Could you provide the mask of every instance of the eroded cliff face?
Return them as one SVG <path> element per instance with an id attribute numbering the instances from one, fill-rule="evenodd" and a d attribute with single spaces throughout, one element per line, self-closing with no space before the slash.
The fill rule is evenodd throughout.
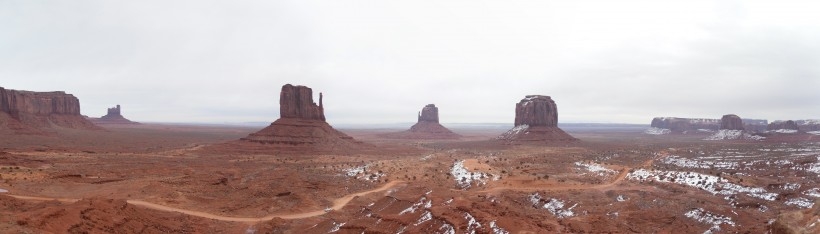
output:
<path id="1" fill-rule="evenodd" d="M 280 118 L 293 118 L 307 120 L 316 120 L 325 121 L 325 119 L 322 102 L 322 93 L 319 94 L 319 104 L 314 103 L 311 88 L 304 86 L 294 86 L 290 84 L 287 84 L 282 87 L 280 94 Z"/>
<path id="2" fill-rule="evenodd" d="M 0 87 L 0 112 L 2 115 L 4 126 L 0 126 L 4 128 L 10 129 L 17 133 L 34 133 L 40 130 L 48 129 L 56 127 L 79 129 L 90 129 L 95 130 L 100 128 L 84 118 L 80 113 L 80 106 L 79 99 L 72 95 L 61 91 L 53 92 L 38 92 L 15 90 L 7 89 Z"/>
<path id="3" fill-rule="evenodd" d="M 439 123 L 438 108 L 433 104 L 428 104 L 423 108 L 419 114 L 418 118 L 418 122 L 428 122 Z"/>
<path id="4" fill-rule="evenodd" d="M 563 142 L 579 141 L 556 126 L 558 117 L 557 110 L 557 106 L 550 96 L 538 95 L 529 95 L 516 104 L 515 127 L 498 137 L 496 139 L 512 142 L 535 142 L 540 143 Z"/>
<path id="5" fill-rule="evenodd" d="M 558 117 L 557 106 L 550 96 L 536 95 L 528 95 L 517 104 L 516 105 L 516 111 L 515 126 L 523 125 L 538 126 L 557 127 L 557 115 Z"/>
<path id="6" fill-rule="evenodd" d="M 721 122 L 720 129 L 733 130 L 744 130 L 744 127 L 742 119 L 738 116 L 733 114 L 726 114 L 728 115 L 724 115 L 721 119 Z"/>

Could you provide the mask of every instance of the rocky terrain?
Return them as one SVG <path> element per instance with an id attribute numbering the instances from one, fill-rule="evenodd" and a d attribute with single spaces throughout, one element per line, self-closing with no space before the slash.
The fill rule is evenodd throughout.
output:
<path id="1" fill-rule="evenodd" d="M 805 132 L 809 132 L 820 131 L 820 120 L 790 120 L 782 121 L 784 120 L 773 121 L 773 122 L 769 124 L 767 130 L 778 130 L 782 129 L 791 130 L 796 130 Z"/>
<path id="2" fill-rule="evenodd" d="M 651 121 L 652 132 L 658 134 L 668 133 L 683 134 L 695 134 L 699 133 L 704 134 L 712 133 L 720 129 L 721 123 L 721 119 L 695 118 L 662 117 L 661 117 L 656 117 Z M 767 127 L 767 120 L 753 119 L 742 119 L 743 128 L 751 131 L 758 132 L 765 131 Z"/>
<path id="3" fill-rule="evenodd" d="M 400 132 L 384 134 L 381 136 L 394 139 L 457 139 L 461 137 L 460 135 L 453 132 L 440 124 L 439 121 L 438 108 L 433 104 L 427 104 L 418 115 L 418 121 L 408 130 Z"/>
<path id="4" fill-rule="evenodd" d="M 98 124 L 139 124 L 139 123 L 131 121 L 122 116 L 121 111 L 121 105 L 116 105 L 115 107 L 107 109 L 107 114 L 99 118 L 89 118 L 93 123 Z"/>
<path id="5" fill-rule="evenodd" d="M 53 92 L 37 92 L 6 89 L 0 86 L 0 133 L 5 132 L 8 134 L 38 134 L 51 132 L 55 129 L 63 128 L 89 130 L 99 130 L 100 128 L 84 118 L 80 112 L 80 104 L 79 99 L 72 95 L 61 91 Z"/>
<path id="6" fill-rule="evenodd" d="M 515 126 L 507 132 L 497 137 L 498 140 L 521 143 L 526 142 L 539 142 L 543 143 L 558 142 L 572 142 L 578 140 L 571 136 L 556 126 L 558 117 L 557 106 L 550 96 L 536 95 L 529 95 L 516 104 L 515 112 Z"/>
<path id="7" fill-rule="evenodd" d="M 318 106 L 313 100 L 312 91 L 309 87 L 287 84 L 282 87 L 280 94 L 280 117 L 269 126 L 259 131 L 249 135 L 236 142 L 232 142 L 224 148 L 230 150 L 231 148 L 244 149 L 259 147 L 260 144 L 278 148 L 289 147 L 300 147 L 295 151 L 307 149 L 352 148 L 363 146 L 361 142 L 355 140 L 351 137 L 331 127 L 325 120 L 324 110 L 322 100 L 323 96 L 320 92 Z"/>
<path id="8" fill-rule="evenodd" d="M 720 123 L 720 130 L 744 130 L 743 122 L 741 118 L 739 116 L 732 114 L 727 114 L 722 117 Z"/>

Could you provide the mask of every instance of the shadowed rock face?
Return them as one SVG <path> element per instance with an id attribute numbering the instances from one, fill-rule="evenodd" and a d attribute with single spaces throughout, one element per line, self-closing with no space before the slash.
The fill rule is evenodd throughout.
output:
<path id="1" fill-rule="evenodd" d="M 319 101 L 319 105 L 316 105 L 313 100 L 312 93 L 312 89 L 305 86 L 294 86 L 290 84 L 287 84 L 282 87 L 280 94 L 280 118 L 295 118 L 307 120 L 318 120 L 325 121 L 322 102 L 322 95 L 320 92 Z"/>
<path id="2" fill-rule="evenodd" d="M 433 104 L 427 104 L 422 110 L 419 114 L 418 118 L 418 122 L 430 122 L 439 123 L 438 110 L 438 108 Z"/>
<path id="3" fill-rule="evenodd" d="M 4 123 L 4 127 L 11 129 L 19 133 L 35 133 L 39 131 L 33 129 L 45 129 L 57 126 L 59 127 L 79 129 L 100 129 L 84 118 L 80 113 L 80 104 L 78 99 L 74 96 L 61 91 L 53 92 L 37 92 L 6 89 L 0 87 L 0 118 L 9 119 L 6 121 L 0 121 Z"/>
<path id="4" fill-rule="evenodd" d="M 515 127 L 498 137 L 496 139 L 515 142 L 539 142 L 543 143 L 556 142 L 570 142 L 578 140 L 557 127 L 557 107 L 555 103 L 549 96 L 537 95 L 529 95 L 516 104 Z"/>
<path id="5" fill-rule="evenodd" d="M 744 130 L 743 122 L 741 118 L 739 116 L 732 114 L 727 114 L 729 115 L 724 115 L 721 119 L 721 125 L 720 129 L 737 130 Z"/>
<path id="6" fill-rule="evenodd" d="M 515 126 L 522 125 L 556 127 L 557 125 L 557 108 L 555 103 L 550 96 L 534 95 L 529 95 L 516 104 L 516 111 Z"/>

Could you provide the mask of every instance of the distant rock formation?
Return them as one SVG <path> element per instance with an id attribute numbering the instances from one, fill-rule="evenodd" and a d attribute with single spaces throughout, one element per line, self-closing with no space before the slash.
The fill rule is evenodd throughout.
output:
<path id="1" fill-rule="evenodd" d="M 454 133 L 439 123 L 438 108 L 433 104 L 427 104 L 418 115 L 418 122 L 415 124 L 408 130 L 401 132 L 383 134 L 382 137 L 397 139 L 457 139 L 461 137 L 461 135 Z"/>
<path id="2" fill-rule="evenodd" d="M 808 119 L 804 120 L 795 120 L 781 121 L 783 120 L 774 121 L 768 126 L 767 130 L 790 129 L 802 131 L 807 132 L 813 132 L 820 131 L 820 120 L 814 119 Z"/>
<path id="3" fill-rule="evenodd" d="M 693 118 L 663 117 L 654 117 L 651 123 L 651 127 L 657 131 L 666 129 L 670 133 L 682 134 L 697 133 L 707 133 L 714 132 L 720 129 L 721 123 L 721 119 Z M 759 119 L 742 119 L 743 127 L 747 130 L 759 132 L 765 131 L 768 121 Z"/>
<path id="4" fill-rule="evenodd" d="M 62 128 L 93 130 L 102 129 L 85 119 L 80 113 L 80 104 L 78 99 L 74 96 L 61 91 L 53 92 L 37 92 L 5 89 L 0 86 L 0 128 L 8 129 L 15 133 L 40 133 L 44 130 Z"/>
<path id="5" fill-rule="evenodd" d="M 280 146 L 303 146 L 320 147 L 327 146 L 331 147 L 340 146 L 348 146 L 362 144 L 351 137 L 343 133 L 332 128 L 325 120 L 322 102 L 322 94 L 320 93 L 319 104 L 314 103 L 311 89 L 304 86 L 295 86 L 287 84 L 282 87 L 280 94 L 280 118 L 275 121 L 269 126 L 240 140 L 240 141 L 258 143 L 279 145 Z"/>
<path id="6" fill-rule="evenodd" d="M 578 140 L 557 127 L 557 106 L 550 96 L 536 95 L 528 95 L 518 103 L 517 102 L 515 111 L 516 115 L 514 128 L 496 138 L 500 140 L 520 142 L 572 142 Z"/>
<path id="7" fill-rule="evenodd" d="M 724 115 L 721 119 L 721 122 L 720 129 L 735 130 L 744 130 L 743 122 L 741 118 L 739 116 L 732 114 L 726 114 L 728 115 Z"/>
<path id="8" fill-rule="evenodd" d="M 116 105 L 115 107 L 107 109 L 107 114 L 99 118 L 90 118 L 91 121 L 96 124 L 139 124 L 138 122 L 134 122 L 129 120 L 122 116 L 121 111 L 121 105 Z"/>
<path id="9" fill-rule="evenodd" d="M 769 124 L 767 128 L 767 130 L 778 130 L 783 129 L 799 131 L 801 129 L 800 128 L 795 121 L 791 120 L 786 120 L 788 121 L 775 121 Z"/>

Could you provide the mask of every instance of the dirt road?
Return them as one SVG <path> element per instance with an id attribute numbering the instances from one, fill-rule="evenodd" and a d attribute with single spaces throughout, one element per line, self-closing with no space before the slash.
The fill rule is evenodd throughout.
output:
<path id="1" fill-rule="evenodd" d="M 274 214 L 262 217 L 237 217 L 223 216 L 210 213 L 190 210 L 171 207 L 140 200 L 127 200 L 127 203 L 138 206 L 156 210 L 182 213 L 188 215 L 218 220 L 224 221 L 253 223 L 271 220 L 275 218 L 290 219 L 298 219 L 319 216 L 325 214 L 330 211 L 324 209 L 299 213 L 283 214 Z M 350 194 L 334 200 L 333 206 L 328 209 L 337 210 L 341 209 L 346 205 L 355 197 L 388 190 L 400 184 L 404 183 L 404 181 L 392 181 L 378 188 L 357 193 Z M 47 201 L 55 200 L 67 203 L 71 203 L 81 200 L 73 198 L 55 198 L 15 195 L 5 194 L 18 199 L 28 200 Z"/>

